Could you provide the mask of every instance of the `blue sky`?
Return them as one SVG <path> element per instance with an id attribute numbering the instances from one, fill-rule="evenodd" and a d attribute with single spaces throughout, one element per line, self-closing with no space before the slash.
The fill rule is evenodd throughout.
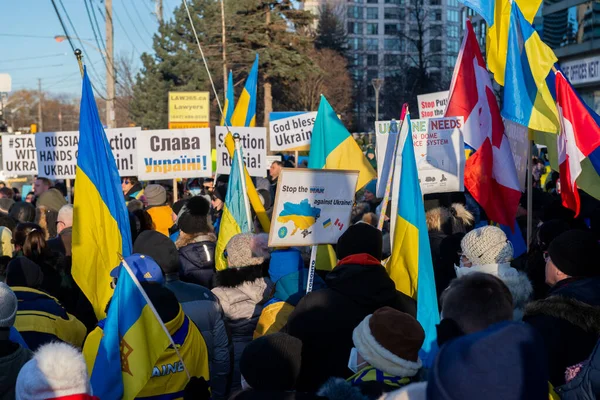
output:
<path id="1" fill-rule="evenodd" d="M 56 94 L 61 93 L 79 96 L 81 84 L 77 62 L 67 41 L 58 44 L 53 37 L 64 34 L 50 0 L 4 0 L 2 6 L 2 23 L 0 27 L 0 73 L 7 73 L 11 75 L 13 92 L 19 89 L 37 89 L 38 78 L 42 78 L 42 88 Z M 141 67 L 140 53 L 151 51 L 152 35 L 157 31 L 158 25 L 156 18 L 152 13 L 155 9 L 154 0 L 113 0 L 115 56 L 124 55 L 133 57 L 135 69 Z M 84 0 L 59 0 L 55 0 L 70 35 L 75 36 L 61 6 L 61 1 L 67 11 L 80 38 L 87 40 L 83 44 L 88 56 L 84 58 L 95 86 L 105 95 L 105 68 L 101 56 L 94 48 L 96 44 L 93 31 L 87 15 Z M 101 0 L 91 0 L 95 10 L 102 36 L 100 40 L 105 41 L 104 4 Z M 180 4 L 180 0 L 163 0 L 165 20 L 170 18 L 175 7 Z M 80 43 L 74 40 L 75 47 L 81 47 Z"/>

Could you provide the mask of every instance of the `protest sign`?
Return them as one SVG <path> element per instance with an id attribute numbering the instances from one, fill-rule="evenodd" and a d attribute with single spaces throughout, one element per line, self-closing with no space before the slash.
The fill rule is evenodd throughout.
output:
<path id="1" fill-rule="evenodd" d="M 198 129 L 180 129 L 141 131 L 137 132 L 138 166 L 138 176 L 140 180 L 155 180 L 181 178 L 212 177 L 210 129 L 205 127 Z"/>
<path id="2" fill-rule="evenodd" d="M 271 112 L 270 117 L 269 129 L 270 135 L 270 150 L 275 151 L 301 151 L 309 149 L 312 135 L 312 131 L 316 117 L 317 112 Z"/>
<path id="3" fill-rule="evenodd" d="M 133 127 L 129 128 L 116 128 L 106 129 L 105 132 L 115 159 L 120 176 L 138 176 L 138 163 L 137 159 L 138 153 L 136 148 L 137 142 L 137 132 L 141 131 L 141 127 Z"/>
<path id="4" fill-rule="evenodd" d="M 349 226 L 359 172 L 355 171 L 308 169 L 293 169 L 283 168 L 279 177 L 269 237 L 269 246 L 274 247 L 304 246 L 336 243 L 339 238 Z"/>
<path id="5" fill-rule="evenodd" d="M 448 101 L 449 91 L 442 91 L 433 93 L 425 94 L 417 96 L 419 112 L 419 118 L 439 118 L 444 116 L 445 111 Z"/>
<path id="6" fill-rule="evenodd" d="M 168 99 L 168 117 L 169 129 L 181 129 L 204 128 L 209 127 L 210 115 L 209 96 L 209 92 L 169 92 Z"/>
<path id="7" fill-rule="evenodd" d="M 254 128 L 244 127 L 230 127 L 231 134 L 239 133 L 245 166 L 250 176 L 257 177 L 265 177 L 267 168 L 266 149 L 266 128 L 258 127 Z M 224 143 L 226 136 L 228 132 L 227 127 L 218 126 L 215 130 L 216 135 L 217 155 L 217 174 L 222 174 L 229 175 L 231 166 L 231 158 Z"/>
<path id="8" fill-rule="evenodd" d="M 392 120 L 390 121 L 378 121 L 375 123 L 376 141 L 377 173 L 378 173 L 376 195 L 379 199 L 384 197 L 392 162 L 394 146 L 396 142 L 401 124 L 400 121 Z"/>
<path id="9" fill-rule="evenodd" d="M 79 137 L 79 131 L 71 131 L 69 132 L 51 132 L 39 133 L 35 135 L 35 141 L 37 153 L 38 175 L 44 177 L 51 179 L 71 179 L 75 178 Z"/>
<path id="10" fill-rule="evenodd" d="M 38 171 L 37 164 L 35 141 L 35 136 L 31 135 L 2 135 L 2 165 L 3 171 L 6 176 L 13 176 L 36 175 Z"/>
<path id="11" fill-rule="evenodd" d="M 273 162 L 277 161 L 281 162 L 282 160 L 282 156 L 266 156 L 266 161 L 267 159 L 266 166 L 267 171 L 273 163 Z"/>

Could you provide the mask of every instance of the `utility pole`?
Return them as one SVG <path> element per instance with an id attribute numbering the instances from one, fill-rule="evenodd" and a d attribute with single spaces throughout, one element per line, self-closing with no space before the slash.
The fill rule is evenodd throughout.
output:
<path id="1" fill-rule="evenodd" d="M 268 73 L 263 74 L 264 80 L 264 107 L 263 126 L 268 127 L 269 123 L 270 114 L 273 110 L 272 101 L 272 87 Z M 271 11 L 270 4 L 265 4 L 266 14 L 266 24 L 267 38 L 269 37 L 271 26 Z M 270 136 L 268 133 L 267 138 L 267 148 L 270 149 Z M 271 45 L 267 42 L 267 46 Z"/>
<path id="2" fill-rule="evenodd" d="M 379 96 L 381 88 L 383 84 L 383 79 L 381 79 L 375 78 L 377 79 L 372 79 L 372 84 L 374 88 L 375 92 L 376 107 L 375 112 L 375 121 L 379 121 Z"/>
<path id="3" fill-rule="evenodd" d="M 224 92 L 226 92 L 227 88 L 227 82 L 228 76 L 227 72 L 226 45 L 226 34 L 225 19 L 224 0 L 221 0 L 221 11 L 222 33 L 222 47 L 223 69 Z"/>
<path id="4" fill-rule="evenodd" d="M 41 79 L 38 79 L 38 128 L 38 132 L 43 132 L 43 126 L 42 107 L 43 97 L 42 92 L 42 88 Z"/>
<path id="5" fill-rule="evenodd" d="M 115 110 L 114 106 L 115 98 L 115 82 L 114 59 L 113 27 L 113 19 L 112 0 L 105 0 L 106 14 L 106 54 L 107 62 L 106 68 L 107 90 L 106 119 L 106 124 L 108 128 L 115 128 Z"/>
<path id="6" fill-rule="evenodd" d="M 159 25 L 162 25 L 163 21 L 163 0 L 155 0 L 156 4 L 156 14 Z"/>

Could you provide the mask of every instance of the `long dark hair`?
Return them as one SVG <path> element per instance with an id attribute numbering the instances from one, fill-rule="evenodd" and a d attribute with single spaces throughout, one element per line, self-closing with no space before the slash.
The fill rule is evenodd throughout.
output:
<path id="1" fill-rule="evenodd" d="M 46 260 L 52 255 L 46 243 L 45 232 L 39 225 L 32 223 L 22 223 L 17 225 L 13 234 L 13 244 L 22 251 L 24 256 L 37 263 Z"/>

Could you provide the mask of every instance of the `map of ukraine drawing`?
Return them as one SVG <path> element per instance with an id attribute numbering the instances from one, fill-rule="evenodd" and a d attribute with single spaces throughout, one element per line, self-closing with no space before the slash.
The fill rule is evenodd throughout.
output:
<path id="1" fill-rule="evenodd" d="M 308 229 L 315 224 L 319 217 L 321 210 L 316 207 L 311 207 L 308 199 L 304 199 L 299 204 L 288 202 L 284 203 L 284 206 L 277 219 L 281 223 L 286 223 L 292 221 L 294 225 L 294 228 L 291 234 L 292 236 L 300 229 L 305 237 L 309 234 Z"/>

